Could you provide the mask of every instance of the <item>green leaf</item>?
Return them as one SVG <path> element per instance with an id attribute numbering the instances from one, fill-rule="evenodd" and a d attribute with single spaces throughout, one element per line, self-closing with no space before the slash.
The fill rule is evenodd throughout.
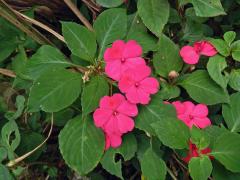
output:
<path id="1" fill-rule="evenodd" d="M 140 160 L 141 168 L 143 176 L 147 178 L 149 180 L 156 180 L 156 179 L 160 180 L 164 180 L 166 175 L 166 165 L 164 161 L 158 156 L 156 154 L 150 147 L 144 154 L 143 156 Z"/>
<path id="2" fill-rule="evenodd" d="M 232 42 L 233 42 L 236 37 L 236 33 L 233 31 L 229 31 L 223 34 L 225 35 L 223 36 L 225 41 L 227 42 L 229 46 L 230 46 Z"/>
<path id="3" fill-rule="evenodd" d="M 3 180 L 13 180 L 13 179 L 9 171 L 4 165 L 0 164 L 0 179 Z"/>
<path id="4" fill-rule="evenodd" d="M 69 48 L 72 52 L 75 55 L 81 58 L 82 59 L 92 62 L 94 62 L 94 59 L 97 48 L 97 45 L 95 36 L 94 32 L 89 31 L 87 28 L 81 25 L 75 23 L 69 22 L 62 22 L 62 29 L 64 38 Z"/>
<path id="5" fill-rule="evenodd" d="M 240 69 L 236 69 L 238 70 L 233 69 L 230 74 L 230 75 L 229 79 L 230 77 L 229 83 L 230 87 L 237 91 L 240 91 Z"/>
<path id="6" fill-rule="evenodd" d="M 231 49 L 232 51 L 232 55 L 233 59 L 240 62 L 240 40 L 239 40 L 237 41 L 236 41 L 232 44 Z"/>
<path id="7" fill-rule="evenodd" d="M 11 121 L 11 120 L 15 120 L 20 117 L 24 109 L 24 106 L 25 100 L 24 96 L 18 95 L 16 98 L 16 103 L 17 111 L 15 112 L 8 111 L 5 115 L 5 119 L 6 118 Z"/>
<path id="8" fill-rule="evenodd" d="M 167 100 L 175 98 L 180 96 L 181 91 L 179 87 L 177 86 L 171 85 L 167 83 L 163 82 L 161 82 L 161 87 L 159 93 L 161 97 L 162 100 Z"/>
<path id="9" fill-rule="evenodd" d="M 155 135 L 155 131 L 154 130 L 150 124 L 154 122 L 160 121 L 164 121 L 166 117 L 169 117 L 176 118 L 176 112 L 175 108 L 171 105 L 164 104 L 161 100 L 161 98 L 157 97 L 160 95 L 157 95 L 153 96 L 151 101 L 150 104 L 144 106 L 140 106 L 139 109 L 139 113 L 135 121 L 135 127 L 144 131 L 152 135 Z"/>
<path id="10" fill-rule="evenodd" d="M 115 161 L 115 158 L 117 154 L 121 154 L 125 161 L 129 160 L 134 157 L 135 154 L 137 150 L 137 142 L 135 136 L 132 134 L 128 134 L 123 137 L 123 141 L 120 147 L 115 149 L 111 148 L 107 150 L 103 157 L 101 161 L 103 168 L 113 175 L 114 175 L 122 179 L 123 179 L 122 174 L 122 163 L 121 158 L 119 161 Z"/>
<path id="11" fill-rule="evenodd" d="M 96 32 L 97 40 L 99 44 L 100 48 L 99 57 L 97 58 L 102 58 L 103 54 L 103 53 L 108 45 L 112 43 L 114 41 L 118 39 L 122 39 L 126 34 L 127 30 L 127 18 L 126 11 L 123 9 L 119 9 L 115 8 L 117 9 L 112 9 L 106 10 L 98 16 L 93 26 Z"/>
<path id="12" fill-rule="evenodd" d="M 13 153 L 20 143 L 21 138 L 20 135 L 19 131 L 18 126 L 15 121 L 9 121 L 2 127 L 1 132 L 1 137 L 3 146 L 7 148 L 8 152 L 9 159 L 15 158 L 14 157 Z"/>
<path id="13" fill-rule="evenodd" d="M 21 156 L 31 151 L 44 141 L 45 139 L 42 135 L 34 132 L 27 132 L 25 133 L 21 133 L 21 141 L 17 149 L 16 148 L 16 153 L 20 156 Z M 31 162 L 35 161 L 39 158 L 43 151 L 46 148 L 46 144 L 45 144 L 41 147 L 27 158 L 24 160 L 27 162 Z"/>
<path id="14" fill-rule="evenodd" d="M 179 55 L 179 49 L 177 45 L 166 36 L 164 35 L 163 34 L 160 38 L 158 45 L 158 50 L 156 54 L 154 55 L 153 60 L 154 67 L 157 73 L 162 76 L 164 77 L 168 77 L 168 76 L 171 71 L 175 71 L 178 72 L 181 70 L 183 63 L 183 62 Z"/>
<path id="15" fill-rule="evenodd" d="M 41 46 L 35 54 L 27 61 L 24 74 L 35 80 L 36 79 L 43 74 L 50 70 L 55 69 L 63 69 L 66 67 L 72 66 L 72 64 L 66 60 L 65 56 L 57 49 L 53 47 L 48 45 L 43 45 L 45 46 Z"/>
<path id="16" fill-rule="evenodd" d="M 185 125 L 182 121 L 175 118 L 170 118 L 167 116 L 165 116 L 163 120 L 160 120 L 150 124 L 151 126 L 155 131 L 157 136 L 163 144 L 170 147 L 170 148 L 177 149 L 183 149 L 188 147 L 188 144 L 190 136 L 189 128 Z"/>
<path id="17" fill-rule="evenodd" d="M 210 143 L 209 147 L 212 148 L 213 144 L 215 143 L 217 138 L 224 133 L 229 132 L 228 130 L 223 127 L 220 128 L 219 126 L 212 125 L 207 127 L 204 129 L 204 131 L 208 136 L 209 138 L 210 136 Z"/>
<path id="18" fill-rule="evenodd" d="M 40 109 L 46 112 L 57 112 L 69 106 L 79 97 L 81 90 L 82 78 L 80 74 L 74 73 L 67 70 L 52 70 L 40 76 L 34 83 L 29 94 L 28 109 L 29 112 L 36 112 L 40 110 Z"/>
<path id="19" fill-rule="evenodd" d="M 212 80 L 211 79 L 208 74 L 205 70 L 197 70 L 188 76 L 183 80 L 179 83 L 184 89 L 186 89 L 188 93 L 191 97 L 192 98 L 199 103 L 203 103 L 208 105 L 212 105 L 220 103 L 225 103 L 229 102 L 229 96 L 227 92 L 225 91 Z"/>
<path id="20" fill-rule="evenodd" d="M 7 149 L 3 147 L 0 147 L 0 163 L 7 158 Z"/>
<path id="21" fill-rule="evenodd" d="M 227 43 L 227 42 L 221 39 L 212 39 L 210 40 L 213 45 L 219 53 L 225 57 L 228 57 L 230 54 L 230 47 Z"/>
<path id="22" fill-rule="evenodd" d="M 223 71 L 227 66 L 227 64 L 225 58 L 219 55 L 217 55 L 210 58 L 209 59 L 207 66 L 207 69 L 210 76 L 214 81 L 224 89 L 226 89 L 229 80 L 229 76 L 226 72 L 224 77 L 223 73 Z"/>
<path id="23" fill-rule="evenodd" d="M 62 155 L 65 161 L 70 167 L 81 175 L 85 175 L 96 167 L 100 160 L 104 152 L 104 145 L 105 141 L 103 132 L 99 129 L 94 126 L 93 121 L 90 117 L 84 118 L 78 116 L 68 122 L 64 128 L 60 133 L 59 138 L 59 147 Z"/>
<path id="24" fill-rule="evenodd" d="M 240 158 L 239 154 L 240 150 L 240 135 L 238 134 L 227 132 L 229 133 L 224 133 L 217 138 L 216 141 L 213 146 L 211 154 L 212 156 L 213 154 L 214 158 L 221 162 L 226 168 L 227 169 L 233 172 L 240 172 Z"/>
<path id="25" fill-rule="evenodd" d="M 239 109 L 240 103 L 240 93 L 235 93 L 230 96 L 230 103 L 228 104 L 223 104 L 222 107 L 222 114 L 227 125 L 229 129 L 233 132 L 240 132 L 240 113 Z"/>
<path id="26" fill-rule="evenodd" d="M 147 32 L 147 28 L 145 26 L 142 22 L 140 18 L 136 12 L 135 14 L 131 15 L 128 16 L 128 32 L 126 38 L 128 40 L 134 40 L 138 42 L 142 47 L 144 53 L 148 52 L 149 51 L 155 51 L 157 46 L 157 39 L 153 36 Z"/>
<path id="27" fill-rule="evenodd" d="M 201 150 L 207 148 L 210 143 L 210 138 L 207 133 L 200 129 L 194 126 L 193 126 L 191 130 L 191 142 L 197 146 L 199 150 L 200 149 Z"/>
<path id="28" fill-rule="evenodd" d="M 191 159 L 188 165 L 189 169 L 190 175 L 191 176 L 193 180 L 207 180 L 209 176 L 210 177 L 213 167 L 212 169 L 212 165 L 211 161 L 208 156 L 204 156 L 200 157 L 195 157 L 191 158 Z"/>
<path id="29" fill-rule="evenodd" d="M 0 47 L 1 51 L 0 52 L 0 62 L 4 61 L 4 60 L 10 56 L 17 47 L 17 43 L 16 43 L 14 38 L 9 39 L 7 38 L 1 38 L 0 36 L 0 42 L 1 40 Z"/>
<path id="30" fill-rule="evenodd" d="M 98 107 L 99 102 L 102 97 L 108 94 L 109 90 L 109 88 L 107 80 L 101 76 L 95 76 L 84 86 L 82 96 L 81 98 L 82 102 L 82 110 L 84 115 L 86 115 L 94 110 Z"/>
<path id="31" fill-rule="evenodd" d="M 169 16 L 169 4 L 167 0 L 139 0 L 137 5 L 138 9 L 138 13 L 141 18 L 142 19 L 144 24 L 146 25 L 149 30 L 157 36 L 160 37 L 161 34 L 164 27 L 168 20 Z"/>
<path id="32" fill-rule="evenodd" d="M 225 13 L 220 0 L 191 0 L 191 4 L 192 3 L 195 10 L 197 16 L 204 17 L 212 17 L 221 15 L 225 15 L 227 13 Z"/>
<path id="33" fill-rule="evenodd" d="M 240 173 L 232 173 L 232 172 L 227 170 L 226 168 L 216 161 L 215 161 L 213 165 L 213 170 L 212 175 L 214 180 L 226 180 L 226 176 L 228 180 L 235 180 L 240 179 Z"/>
<path id="34" fill-rule="evenodd" d="M 102 6 L 108 8 L 120 6 L 123 2 L 123 0 L 109 0 L 111 1 L 107 0 L 96 0 L 97 3 Z"/>

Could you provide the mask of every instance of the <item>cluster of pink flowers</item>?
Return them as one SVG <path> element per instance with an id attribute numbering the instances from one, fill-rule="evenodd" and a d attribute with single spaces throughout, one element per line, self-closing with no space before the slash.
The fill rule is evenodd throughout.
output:
<path id="1" fill-rule="evenodd" d="M 180 53 L 180 54 L 183 59 L 183 60 L 185 63 L 193 65 L 193 64 L 197 64 L 201 55 L 204 55 L 209 57 L 213 56 L 217 54 L 217 52 L 213 45 L 207 41 L 199 41 L 194 43 L 193 47 L 188 45 L 181 48 Z"/>
<path id="2" fill-rule="evenodd" d="M 106 49 L 104 55 L 104 59 L 106 64 L 105 68 L 105 72 L 108 76 L 114 80 L 118 81 L 119 88 L 122 93 L 126 94 L 126 99 L 121 93 L 117 93 L 112 96 L 104 96 L 100 101 L 100 107 L 94 112 L 93 116 L 95 125 L 103 130 L 105 134 L 106 143 L 105 144 L 105 149 L 108 149 L 110 147 L 117 147 L 121 145 L 122 139 L 122 135 L 133 130 L 134 128 L 134 122 L 133 117 L 137 116 L 138 112 L 137 105 L 138 103 L 143 104 L 148 104 L 150 101 L 150 95 L 158 92 L 159 87 L 159 83 L 154 77 L 150 77 L 151 73 L 151 69 L 147 66 L 145 61 L 142 57 L 142 49 L 140 45 L 135 41 L 131 40 L 126 43 L 121 40 L 116 40 L 112 45 L 112 47 Z"/>
<path id="3" fill-rule="evenodd" d="M 177 113 L 178 120 L 179 119 L 183 122 L 190 128 L 192 128 L 192 126 L 195 126 L 199 128 L 206 128 L 206 127 L 211 125 L 211 121 L 210 120 L 207 116 L 208 116 L 208 110 L 207 106 L 203 104 L 199 104 L 195 105 L 191 102 L 189 101 L 182 102 L 178 101 L 172 102 L 172 104 L 175 108 Z M 206 148 L 202 150 L 199 151 L 195 144 L 192 144 L 191 140 L 189 143 L 189 151 L 187 156 L 182 159 L 187 163 L 191 160 L 192 157 L 198 157 L 202 154 L 208 154 L 212 151 L 211 150 L 210 148 Z M 208 156 L 212 159 L 214 157 Z"/>

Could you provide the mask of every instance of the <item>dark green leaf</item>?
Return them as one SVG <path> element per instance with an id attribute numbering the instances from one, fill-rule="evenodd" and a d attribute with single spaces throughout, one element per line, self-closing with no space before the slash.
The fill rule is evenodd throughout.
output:
<path id="1" fill-rule="evenodd" d="M 219 55 L 217 55 L 215 56 L 210 58 L 207 65 L 207 69 L 210 76 L 214 81 L 224 89 L 226 89 L 229 80 L 229 76 L 226 72 L 224 77 L 223 73 L 223 71 L 227 66 L 227 64 L 225 58 Z"/>
<path id="2" fill-rule="evenodd" d="M 230 74 L 230 75 L 229 79 L 230 77 L 229 83 L 230 87 L 237 91 L 240 91 L 240 71 L 239 69 L 235 70 L 233 69 Z"/>
<path id="3" fill-rule="evenodd" d="M 126 34 L 127 30 L 127 17 L 126 13 L 124 9 L 108 9 L 110 10 L 105 10 L 104 12 L 100 14 L 94 23 L 94 28 L 96 32 L 97 40 L 99 44 L 100 47 L 99 58 L 102 58 L 103 54 L 103 53 L 108 45 L 112 43 L 114 41 L 118 39 L 122 39 Z"/>
<path id="4" fill-rule="evenodd" d="M 62 29 L 64 38 L 68 46 L 74 55 L 75 55 L 81 58 L 82 59 L 92 62 L 94 62 L 94 59 L 97 48 L 96 37 L 95 39 L 95 34 L 89 30 L 85 27 L 75 23 L 69 22 L 63 22 L 62 25 Z"/>
<path id="5" fill-rule="evenodd" d="M 24 107 L 25 100 L 24 96 L 18 95 L 16 98 L 16 103 L 17 111 L 15 112 L 8 111 L 5 115 L 5 117 L 9 120 L 15 120 L 20 117 L 23 111 L 25 106 Z"/>
<path id="6" fill-rule="evenodd" d="M 228 44 L 230 46 L 232 42 L 233 42 L 236 37 L 236 33 L 233 31 L 229 31 L 225 33 L 224 34 L 224 39 Z"/>
<path id="7" fill-rule="evenodd" d="M 179 149 L 183 149 L 188 147 L 188 144 L 190 136 L 189 128 L 181 121 L 175 118 L 169 118 L 167 115 L 163 120 L 159 120 L 153 123 L 151 123 L 151 127 L 154 129 L 157 136 L 163 144 L 170 147 L 170 148 Z"/>
<path id="8" fill-rule="evenodd" d="M 123 0 L 96 0 L 96 2 L 100 5 L 104 7 L 111 8 L 112 7 L 116 7 L 122 4 L 123 2 Z"/>
<path id="9" fill-rule="evenodd" d="M 237 41 L 236 41 L 232 44 L 231 48 L 232 52 L 232 56 L 234 60 L 239 61 L 240 61 L 240 40 Z"/>
<path id="10" fill-rule="evenodd" d="M 154 68 L 155 68 L 157 73 L 162 76 L 164 77 L 168 77 L 168 76 L 171 71 L 175 71 L 177 72 L 181 70 L 183 63 L 183 62 L 179 55 L 179 50 L 178 46 L 167 37 L 168 36 L 162 35 L 160 38 L 158 45 L 158 52 L 154 55 L 153 60 Z"/>
<path id="11" fill-rule="evenodd" d="M 229 170 L 233 172 L 240 172 L 240 158 L 239 154 L 240 150 L 240 135 L 238 134 L 227 132 L 229 133 L 224 133 L 217 138 L 212 149 L 212 150 L 211 154 L 219 161 Z"/>
<path id="12" fill-rule="evenodd" d="M 139 0 L 138 3 L 138 13 L 141 18 L 142 19 L 144 24 L 147 26 L 149 30 L 157 36 L 160 37 L 161 34 L 164 27 L 168 20 L 169 16 L 169 4 L 167 0 Z"/>
<path id="13" fill-rule="evenodd" d="M 211 79 L 208 74 L 205 70 L 199 70 L 194 72 L 187 77 L 179 83 L 182 87 L 186 89 L 188 93 L 191 97 L 192 98 L 199 103 L 203 103 L 208 105 L 212 105 L 220 103 L 225 103 L 229 102 L 229 97 L 228 93 L 219 86 L 212 80 Z"/>
<path id="14" fill-rule="evenodd" d="M 60 133 L 59 138 L 59 146 L 61 153 L 63 157 L 66 162 L 70 167 L 81 175 L 84 175 L 91 171 L 97 165 L 101 158 L 104 152 L 104 135 L 102 131 L 94 126 L 92 119 L 88 117 L 83 119 L 81 116 L 78 116 L 68 122 L 64 128 Z"/>
<path id="15" fill-rule="evenodd" d="M 40 109 L 46 112 L 57 112 L 67 107 L 73 103 L 79 96 L 81 91 L 82 78 L 81 75 L 65 70 L 52 70 L 40 76 L 34 83 L 31 89 L 29 97 L 28 106 L 28 111 L 31 112 L 35 112 L 40 110 Z"/>
<path id="16" fill-rule="evenodd" d="M 143 155 L 143 156 L 140 160 L 141 168 L 143 176 L 149 180 L 156 180 L 156 179 L 160 180 L 164 180 L 166 175 L 166 165 L 164 161 L 158 156 L 155 153 L 150 147 Z"/>
<path id="17" fill-rule="evenodd" d="M 108 94 L 109 90 L 109 88 L 107 80 L 101 76 L 95 76 L 84 86 L 82 96 L 81 98 L 82 102 L 82 110 L 84 115 L 86 115 L 91 112 L 95 110 L 98 106 L 100 99 L 104 96 Z"/>
<path id="18" fill-rule="evenodd" d="M 145 106 L 140 106 L 139 109 L 139 113 L 135 121 L 135 127 L 144 131 L 151 134 L 151 135 L 155 135 L 155 131 L 154 130 L 151 126 L 150 124 L 159 121 L 164 121 L 166 117 L 169 117 L 176 118 L 176 113 L 175 108 L 171 105 L 164 104 L 158 96 L 159 95 L 155 95 L 150 102 L 151 103 Z"/>
<path id="19" fill-rule="evenodd" d="M 220 0 L 191 0 L 191 4 L 192 3 L 195 10 L 197 16 L 204 17 L 211 17 L 220 15 L 224 15 L 227 13 L 225 13 Z"/>
<path id="20" fill-rule="evenodd" d="M 0 179 L 3 180 L 13 180 L 13 179 L 9 171 L 4 165 L 0 164 Z"/>
<path id="21" fill-rule="evenodd" d="M 201 157 L 195 157 L 191 159 L 188 165 L 190 174 L 193 180 L 207 180 L 210 175 L 211 175 L 212 169 L 212 165 L 211 161 L 208 156 L 203 156 Z"/>
<path id="22" fill-rule="evenodd" d="M 43 74 L 50 70 L 55 69 L 63 69 L 66 67 L 72 66 L 72 64 L 66 60 L 65 56 L 57 49 L 51 46 L 45 45 L 38 49 L 38 50 L 27 62 L 24 74 L 28 75 L 30 78 L 35 80 L 36 79 Z"/>
<path id="23" fill-rule="evenodd" d="M 235 93 L 230 96 L 230 103 L 228 104 L 223 104 L 222 109 L 222 114 L 227 125 L 229 129 L 233 132 L 240 132 L 240 113 L 239 109 L 240 103 L 240 93 Z"/>

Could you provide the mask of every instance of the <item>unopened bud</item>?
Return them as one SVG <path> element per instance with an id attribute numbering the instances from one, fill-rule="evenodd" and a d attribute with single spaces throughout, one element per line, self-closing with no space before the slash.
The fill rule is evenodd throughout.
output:
<path id="1" fill-rule="evenodd" d="M 179 75 L 179 73 L 173 70 L 169 72 L 168 76 L 170 79 L 174 79 L 178 77 Z"/>

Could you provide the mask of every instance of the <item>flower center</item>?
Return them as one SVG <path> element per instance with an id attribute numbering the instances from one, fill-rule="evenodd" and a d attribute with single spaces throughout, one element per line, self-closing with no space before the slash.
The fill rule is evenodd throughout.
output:
<path id="1" fill-rule="evenodd" d="M 139 83 L 137 81 L 135 84 L 135 87 L 139 87 Z"/>
<path id="2" fill-rule="evenodd" d="M 191 115 L 189 115 L 190 120 L 192 120 L 194 117 Z"/>
<path id="3" fill-rule="evenodd" d="M 115 110 L 113 113 L 114 116 L 117 116 L 118 114 L 117 110 L 116 112 Z"/>
<path id="4" fill-rule="evenodd" d="M 121 58 L 121 62 L 123 63 L 127 60 L 125 58 Z"/>

